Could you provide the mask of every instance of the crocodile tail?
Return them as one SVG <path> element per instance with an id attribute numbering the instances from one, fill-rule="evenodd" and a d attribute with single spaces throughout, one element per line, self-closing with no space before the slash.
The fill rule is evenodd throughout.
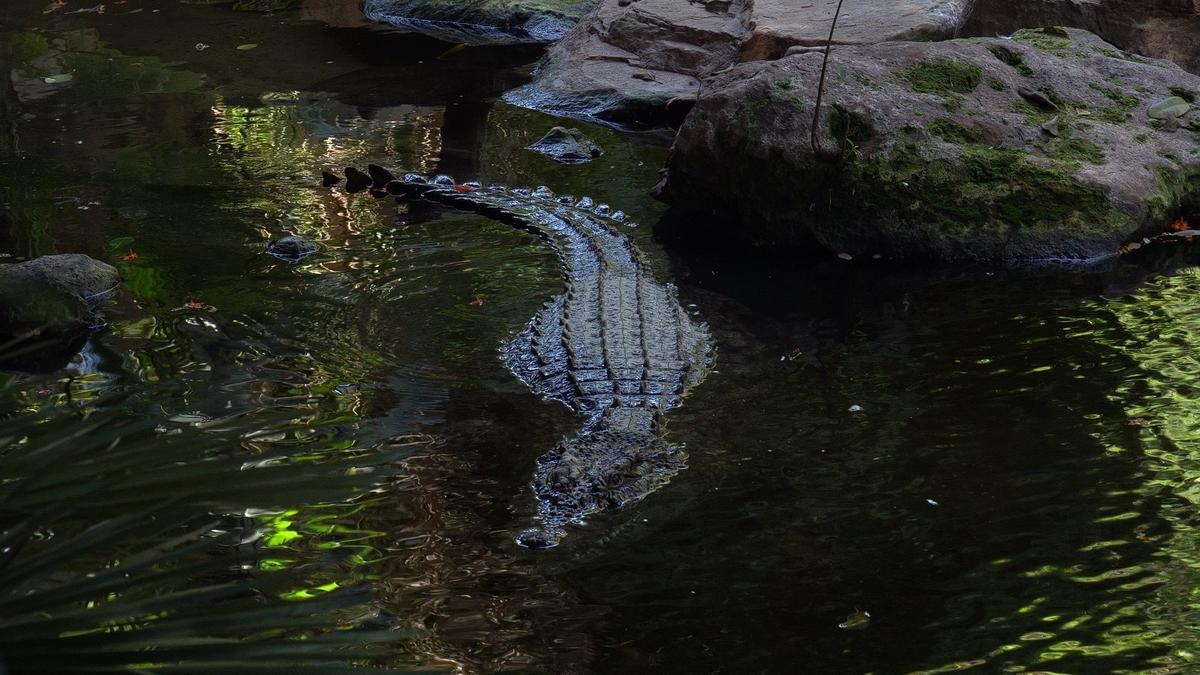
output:
<path id="1" fill-rule="evenodd" d="M 553 450 L 539 458 L 532 486 L 537 502 L 537 525 L 520 533 L 516 538 L 517 544 L 530 549 L 544 549 L 556 547 L 565 535 L 567 524 L 581 524 L 587 516 L 620 508 L 638 501 L 667 484 L 673 476 L 686 467 L 686 452 L 680 447 L 665 442 L 652 430 L 616 430 L 602 427 L 594 430 L 584 430 L 576 436 L 562 439 Z"/>

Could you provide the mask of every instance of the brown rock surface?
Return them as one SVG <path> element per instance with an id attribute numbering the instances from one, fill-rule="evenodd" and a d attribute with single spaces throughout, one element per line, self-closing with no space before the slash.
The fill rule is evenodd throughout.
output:
<path id="1" fill-rule="evenodd" d="M 938 40 L 954 38 L 965 20 L 972 0 L 908 0 L 876 1 L 848 0 L 843 6 L 833 44 L 868 44 L 898 40 Z M 780 58 L 792 45 L 815 46 L 825 45 L 838 0 L 754 0 L 751 15 L 751 34 L 742 46 L 741 61 Z"/>
<path id="2" fill-rule="evenodd" d="M 694 99 L 701 77 L 736 61 L 741 41 L 747 34 L 745 7 L 749 0 L 705 4 L 675 0 L 606 0 L 557 43 L 539 66 L 534 82 L 505 96 L 512 103 L 561 115 L 610 122 L 632 127 L 660 126 L 669 118 L 672 98 Z"/>
<path id="3" fill-rule="evenodd" d="M 508 95 L 510 102 L 561 115 L 609 122 L 627 126 L 658 126 L 677 120 L 688 107 L 673 102 L 694 100 L 701 78 L 741 61 L 781 57 L 790 46 L 824 44 L 837 0 L 605 0 L 550 51 L 539 67 L 533 83 Z M 952 38 L 963 22 L 970 0 L 859 0 L 845 3 L 835 42 L 863 44 L 892 40 Z"/>

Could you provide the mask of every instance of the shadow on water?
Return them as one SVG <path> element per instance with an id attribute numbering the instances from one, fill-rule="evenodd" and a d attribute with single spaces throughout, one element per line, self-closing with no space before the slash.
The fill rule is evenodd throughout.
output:
<path id="1" fill-rule="evenodd" d="M 305 593 L 368 580 L 376 591 L 369 618 L 376 625 L 419 629 L 421 637 L 394 646 L 394 663 L 463 671 L 612 672 L 946 672 L 962 669 L 1059 672 L 1186 671 L 1195 648 L 1195 441 L 1196 321 L 1193 260 L 1175 258 L 1108 269 L 921 269 L 874 261 L 801 258 L 747 241 L 706 249 L 687 241 L 687 222 L 651 231 L 664 209 L 645 194 L 663 162 L 663 148 L 586 126 L 606 155 L 588 164 L 566 168 L 523 148 L 561 121 L 494 102 L 498 93 L 522 80 L 535 51 L 467 48 L 373 30 L 326 27 L 289 14 L 245 15 L 221 8 L 129 3 L 102 15 L 71 15 L 23 0 L 0 23 L 10 64 L 0 100 L 0 252 L 14 260 L 58 252 L 84 252 L 120 267 L 123 292 L 105 311 L 108 324 L 65 369 L 41 375 L 4 375 L 3 413 L 92 410 L 105 395 L 167 434 L 209 434 L 248 455 L 370 449 L 417 433 L 436 440 L 403 457 L 386 488 L 347 503 L 300 503 L 262 516 L 264 560 L 321 560 Z M 568 411 L 528 393 L 502 366 L 495 349 L 559 289 L 557 262 L 534 239 L 475 216 L 394 204 L 316 187 L 320 170 L 366 164 L 552 189 L 617 205 L 644 226 L 627 230 L 661 279 L 672 279 L 716 335 L 719 369 L 666 419 L 669 441 L 687 445 L 690 468 L 636 507 L 588 522 L 549 555 L 519 550 L 511 539 L 533 509 L 527 488 L 534 459 L 575 425 Z M 292 265 L 264 255 L 265 244 L 288 233 L 317 242 L 318 254 Z"/>

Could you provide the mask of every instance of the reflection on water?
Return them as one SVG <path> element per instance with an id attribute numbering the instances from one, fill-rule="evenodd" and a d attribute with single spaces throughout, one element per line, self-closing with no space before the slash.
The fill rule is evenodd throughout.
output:
<path id="1" fill-rule="evenodd" d="M 630 231 L 662 278 L 676 278 L 683 301 L 698 304 L 720 344 L 718 370 L 667 423 L 672 442 L 687 443 L 689 472 L 633 509 L 593 519 L 551 554 L 533 554 L 512 545 L 513 530 L 530 517 L 527 484 L 534 457 L 573 427 L 569 414 L 529 393 L 506 372 L 495 349 L 559 288 L 557 263 L 533 238 L 474 216 L 320 189 L 319 171 L 365 163 L 592 195 L 652 224 L 662 210 L 643 193 L 654 182 L 665 151 L 601 129 L 586 129 L 607 151 L 602 160 L 568 168 L 523 149 L 557 121 L 493 102 L 537 53 L 470 49 L 445 55 L 447 46 L 418 38 L 323 27 L 288 14 L 244 15 L 213 7 L 129 3 L 105 15 L 42 14 L 46 3 L 20 0 L 1 24 L 11 76 L 0 90 L 0 252 L 15 258 L 80 251 L 119 266 L 126 284 L 106 313 L 109 323 L 65 369 L 48 375 L 6 374 L 5 413 L 105 404 L 150 417 L 161 434 L 213 433 L 250 460 L 282 447 L 299 461 L 324 453 L 401 444 L 411 452 L 384 489 L 344 504 L 306 505 L 261 515 L 263 568 L 312 565 L 312 581 L 296 598 L 368 579 L 377 597 L 363 615 L 376 625 L 423 629 L 425 638 L 396 645 L 396 662 L 458 671 L 625 672 L 988 672 L 1187 672 L 1196 654 L 1198 416 L 1193 412 L 1200 345 L 1192 269 L 1113 292 L 1113 272 L 972 270 L 948 272 L 775 258 L 759 250 L 709 252 L 652 241 L 648 226 Z M 321 251 L 296 265 L 263 254 L 266 243 L 288 233 L 309 237 Z M 857 631 L 838 626 L 864 611 L 871 620 Z"/>

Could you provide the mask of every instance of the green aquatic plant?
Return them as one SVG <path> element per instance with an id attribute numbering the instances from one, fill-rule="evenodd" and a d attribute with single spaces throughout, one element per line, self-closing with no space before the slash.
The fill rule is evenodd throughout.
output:
<path id="1" fill-rule="evenodd" d="M 381 478 L 370 470 L 406 454 L 408 445 L 398 444 L 383 452 L 335 449 L 309 462 L 267 452 L 248 461 L 243 451 L 226 448 L 207 433 L 163 434 L 117 413 L 97 412 L 64 435 L 61 412 L 52 417 L 29 415 L 0 422 L 0 597 L 0 662 L 9 672 L 264 673 L 344 673 L 377 663 L 387 655 L 387 643 L 412 637 L 409 631 L 365 627 L 370 593 L 363 587 L 323 592 L 305 566 L 269 566 L 263 560 L 274 553 L 256 543 L 271 533 L 245 509 L 283 509 L 286 505 L 341 499 L 373 489 Z"/>

